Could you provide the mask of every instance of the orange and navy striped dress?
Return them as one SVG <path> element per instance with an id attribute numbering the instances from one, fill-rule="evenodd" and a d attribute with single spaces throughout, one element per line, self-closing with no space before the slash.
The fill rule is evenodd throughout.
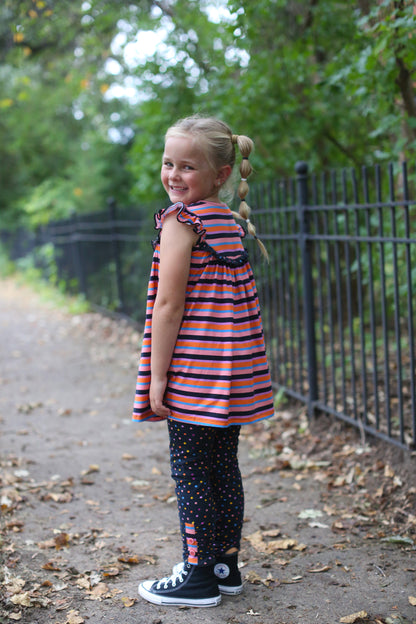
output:
<path id="1" fill-rule="evenodd" d="M 274 410 L 272 389 L 266 354 L 258 297 L 251 266 L 241 240 L 245 235 L 243 228 L 236 223 L 229 207 L 220 203 L 214 204 L 203 201 L 187 206 L 180 202 L 158 212 L 155 216 L 156 229 L 161 231 L 166 215 L 176 212 L 178 221 L 190 225 L 200 237 L 192 252 L 184 313 L 169 369 L 165 402 L 171 411 L 171 419 L 194 424 L 224 427 L 247 424 L 273 416 Z M 133 420 L 161 420 L 151 411 L 149 399 L 152 313 L 157 291 L 160 247 L 158 238 L 154 243 L 154 252 L 148 291 L 145 327 L 138 374 L 133 414 Z"/>

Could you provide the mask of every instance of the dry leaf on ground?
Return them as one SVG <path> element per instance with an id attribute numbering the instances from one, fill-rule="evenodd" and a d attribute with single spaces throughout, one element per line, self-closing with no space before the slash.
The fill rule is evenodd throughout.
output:
<path id="1" fill-rule="evenodd" d="M 368 617 L 368 613 L 364 611 L 361 611 L 342 617 L 339 621 L 344 624 L 353 624 Z"/>

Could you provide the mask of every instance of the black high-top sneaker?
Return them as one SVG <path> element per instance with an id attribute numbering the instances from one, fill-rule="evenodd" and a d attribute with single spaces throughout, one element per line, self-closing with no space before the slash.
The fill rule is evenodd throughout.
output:
<path id="1" fill-rule="evenodd" d="M 238 568 L 238 551 L 237 553 L 218 555 L 214 569 L 214 573 L 218 580 L 218 587 L 221 593 L 225 595 L 236 595 L 241 593 L 243 589 L 241 574 Z"/>
<path id="2" fill-rule="evenodd" d="M 163 578 L 159 581 L 149 580 L 140 584 L 138 590 L 140 595 L 149 602 L 160 605 L 169 606 L 179 606 L 210 607 L 217 606 L 221 601 L 221 596 L 218 587 L 217 579 L 214 573 L 214 565 L 202 566 L 195 566 L 185 563 L 180 566 L 181 569 L 174 573 L 169 577 Z"/>
<path id="3" fill-rule="evenodd" d="M 214 573 L 218 581 L 218 588 L 221 593 L 225 595 L 237 595 L 241 593 L 243 589 L 241 574 L 238 568 L 238 552 L 227 555 L 228 554 L 218 555 L 214 569 Z M 174 566 L 172 570 L 173 574 L 177 574 L 184 569 L 185 563 L 181 562 Z"/>

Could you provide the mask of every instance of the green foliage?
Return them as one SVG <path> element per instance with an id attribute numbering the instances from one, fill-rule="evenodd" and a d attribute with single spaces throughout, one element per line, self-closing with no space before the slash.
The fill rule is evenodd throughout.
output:
<path id="1" fill-rule="evenodd" d="M 0 244 L 0 277 L 5 278 L 11 276 L 15 271 L 15 266 L 13 262 L 9 259 L 9 255 L 6 249 L 3 244 Z"/>
<path id="2" fill-rule="evenodd" d="M 416 145 L 416 112 L 414 78 L 416 60 L 414 3 L 407 0 L 344 3 L 334 0 L 324 2 L 293 0 L 202 0 L 173 0 L 163 3 L 150 0 L 132 0 L 128 3 L 110 0 L 76 0 L 66 3 L 53 0 L 4 0 L 0 8 L 0 210 L 3 223 L 27 222 L 34 225 L 73 213 L 101 209 L 109 193 L 124 202 L 164 198 L 159 181 L 159 165 L 165 129 L 177 118 L 197 112 L 216 115 L 227 121 L 235 132 L 251 135 L 257 144 L 253 160 L 257 182 L 291 174 L 296 160 L 307 160 L 313 169 L 414 158 Z M 146 49 L 148 33 L 159 35 L 154 51 Z M 131 61 L 132 49 L 142 53 Z"/>

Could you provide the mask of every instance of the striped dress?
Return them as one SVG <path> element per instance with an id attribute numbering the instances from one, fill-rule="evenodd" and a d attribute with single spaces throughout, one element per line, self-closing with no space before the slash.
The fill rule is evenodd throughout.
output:
<path id="1" fill-rule="evenodd" d="M 178 221 L 190 225 L 199 236 L 198 242 L 193 248 L 183 317 L 169 369 L 165 403 L 171 409 L 171 419 L 189 423 L 222 427 L 248 424 L 274 415 L 273 395 L 265 348 L 257 291 L 251 267 L 241 240 L 245 235 L 243 228 L 236 224 L 230 209 L 222 203 L 214 204 L 203 201 L 187 206 L 180 202 L 158 212 L 155 216 L 156 230 L 161 230 L 166 216 L 176 211 Z M 154 253 L 148 290 L 146 318 L 133 413 L 133 421 L 160 420 L 151 410 L 149 400 L 152 312 L 157 291 L 159 263 L 159 239 L 154 242 Z"/>

